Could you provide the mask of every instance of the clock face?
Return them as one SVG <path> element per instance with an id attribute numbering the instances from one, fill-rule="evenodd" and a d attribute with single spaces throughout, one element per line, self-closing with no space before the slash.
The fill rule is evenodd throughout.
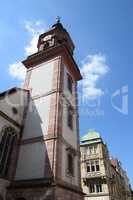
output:
<path id="1" fill-rule="evenodd" d="M 48 35 L 46 36 L 42 39 L 44 42 L 50 40 L 51 40 L 52 36 L 53 35 Z"/>

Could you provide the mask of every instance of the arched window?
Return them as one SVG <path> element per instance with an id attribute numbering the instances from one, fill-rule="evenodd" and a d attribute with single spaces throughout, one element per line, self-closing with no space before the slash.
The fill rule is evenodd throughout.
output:
<path id="1" fill-rule="evenodd" d="M 10 160 L 10 156 L 13 149 L 13 145 L 15 141 L 16 137 L 16 130 L 15 132 L 14 128 L 10 127 L 4 127 L 1 132 L 0 135 L 0 176 L 6 176 L 8 172 L 8 169 Z"/>

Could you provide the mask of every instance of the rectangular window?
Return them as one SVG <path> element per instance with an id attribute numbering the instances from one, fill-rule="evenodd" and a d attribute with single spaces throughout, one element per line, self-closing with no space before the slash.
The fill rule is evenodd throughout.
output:
<path id="1" fill-rule="evenodd" d="M 94 146 L 94 154 L 97 154 L 97 147 L 99 146 L 95 145 Z"/>
<path id="2" fill-rule="evenodd" d="M 92 172 L 96 172 L 100 171 L 100 169 L 99 160 L 91 160 L 91 161 L 87 163 L 87 173 Z"/>
<path id="3" fill-rule="evenodd" d="M 92 193 L 101 193 L 102 191 L 102 184 L 100 183 L 91 183 L 89 186 L 89 192 Z"/>
<path id="4" fill-rule="evenodd" d="M 68 106 L 67 113 L 67 123 L 69 128 L 73 129 L 73 111 L 71 106 Z"/>
<path id="5" fill-rule="evenodd" d="M 97 145 L 92 145 L 88 147 L 87 151 L 87 155 L 92 155 L 97 153 Z"/>
<path id="6" fill-rule="evenodd" d="M 68 90 L 72 93 L 73 82 L 71 77 L 68 73 L 67 76 L 67 86 Z"/>
<path id="7" fill-rule="evenodd" d="M 91 146 L 90 145 L 89 150 L 90 155 L 93 154 L 93 147 Z"/>
<path id="8" fill-rule="evenodd" d="M 95 162 L 93 161 L 91 161 L 91 171 L 94 172 L 95 170 Z"/>
<path id="9" fill-rule="evenodd" d="M 68 174 L 72 176 L 74 175 L 74 162 L 73 157 L 69 152 L 68 157 Z"/>
<path id="10" fill-rule="evenodd" d="M 98 193 L 102 192 L 102 184 L 96 184 L 96 193 Z"/>
<path id="11" fill-rule="evenodd" d="M 91 193 L 95 193 L 95 185 L 94 184 L 90 184 L 89 187 L 90 194 Z"/>
<path id="12" fill-rule="evenodd" d="M 96 167 L 96 171 L 100 171 L 99 161 L 97 161 L 99 160 L 95 161 Z"/>
<path id="13" fill-rule="evenodd" d="M 91 162 L 87 162 L 87 167 L 86 165 L 87 169 L 87 173 L 91 172 Z"/>
<path id="14" fill-rule="evenodd" d="M 91 171 L 90 168 L 89 164 L 87 167 L 87 173 Z"/>

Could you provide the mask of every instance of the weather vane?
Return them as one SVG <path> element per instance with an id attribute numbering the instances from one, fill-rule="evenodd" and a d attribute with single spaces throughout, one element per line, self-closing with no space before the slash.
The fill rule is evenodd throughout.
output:
<path id="1" fill-rule="evenodd" d="M 59 23 L 60 23 L 61 17 L 59 16 L 56 17 L 56 22 Z"/>

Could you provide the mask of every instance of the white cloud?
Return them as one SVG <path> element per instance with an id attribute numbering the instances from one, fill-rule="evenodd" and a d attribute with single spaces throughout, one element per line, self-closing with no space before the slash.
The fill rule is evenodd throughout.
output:
<path id="1" fill-rule="evenodd" d="M 82 83 L 82 87 L 83 97 L 89 99 L 96 99 L 98 97 L 103 95 L 104 93 L 104 91 L 100 88 L 98 88 L 97 83 L 99 80 L 101 78 L 109 72 L 109 67 L 106 63 L 106 59 L 105 55 L 99 54 L 95 54 L 93 55 L 88 55 L 84 61 L 82 63 L 83 65 L 81 71 L 83 78 Z"/>
<path id="2" fill-rule="evenodd" d="M 37 51 L 37 46 L 38 36 L 33 36 L 33 37 L 30 42 L 28 46 L 25 47 L 25 51 L 26 55 L 30 55 L 36 53 Z"/>
<path id="3" fill-rule="evenodd" d="M 27 21 L 24 23 L 26 31 L 29 33 L 30 39 L 28 43 L 24 48 L 24 55 L 27 56 L 33 54 L 37 52 L 37 44 L 38 38 L 41 33 L 45 32 L 46 28 L 46 26 L 40 21 L 36 21 L 35 23 L 29 22 L 31 21 Z M 26 72 L 26 70 L 22 63 L 20 62 L 16 62 L 14 63 L 9 65 L 9 73 L 12 77 L 17 79 L 20 80 L 24 80 Z"/>
<path id="4" fill-rule="evenodd" d="M 30 55 L 37 52 L 37 44 L 38 38 L 41 33 L 45 32 L 46 28 L 46 26 L 45 28 L 41 21 L 36 21 L 34 24 L 28 21 L 26 21 L 25 24 L 25 29 L 29 32 L 31 39 L 29 43 L 24 49 L 25 49 L 25 53 L 26 55 Z"/>
<path id="5" fill-rule="evenodd" d="M 9 73 L 12 77 L 22 80 L 25 78 L 26 72 L 25 68 L 21 62 L 17 62 L 13 64 L 10 64 L 9 67 Z"/>

